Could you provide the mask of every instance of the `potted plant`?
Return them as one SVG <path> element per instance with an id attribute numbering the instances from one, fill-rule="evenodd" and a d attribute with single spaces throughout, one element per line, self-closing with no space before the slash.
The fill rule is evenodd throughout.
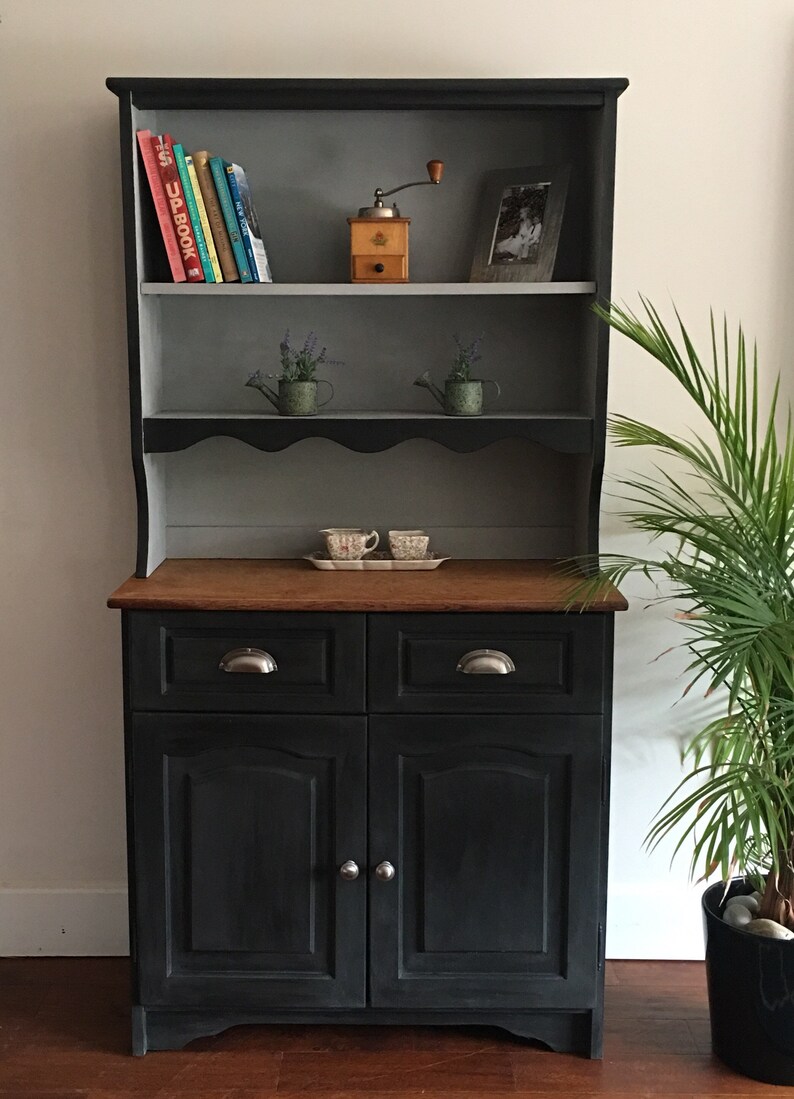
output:
<path id="1" fill-rule="evenodd" d="M 280 415 L 291 416 L 308 416 L 317 414 L 318 408 L 326 404 L 332 399 L 334 391 L 330 381 L 315 378 L 316 368 L 322 364 L 341 365 L 340 360 L 328 360 L 326 346 L 317 351 L 317 337 L 313 331 L 309 333 L 300 349 L 293 348 L 290 342 L 290 334 L 288 329 L 280 345 L 281 375 L 266 375 L 278 381 L 278 394 L 266 384 L 260 370 L 251 374 L 245 385 L 259 390 L 277 409 Z M 318 405 L 318 388 L 319 384 L 327 384 L 331 395 Z"/>
<path id="2" fill-rule="evenodd" d="M 689 735 L 684 755 L 689 771 L 659 811 L 646 839 L 651 848 L 670 833 L 679 834 L 675 851 L 692 844 L 691 873 L 705 880 L 718 872 L 723 881 L 708 888 L 702 898 L 713 1049 L 724 1062 L 746 1075 L 771 1083 L 794 1085 L 794 936 L 786 933 L 794 928 L 794 429 L 778 403 L 779 380 L 764 407 L 755 354 L 749 360 L 742 329 L 732 349 L 727 329 L 717 334 L 712 317 L 712 343 L 708 363 L 701 360 L 680 317 L 674 335 L 645 298 L 643 318 L 617 305 L 595 309 L 602 320 L 650 353 L 682 387 L 707 426 L 682 438 L 622 415 L 610 420 L 610 434 L 619 447 L 652 447 L 662 459 L 652 472 L 623 478 L 629 525 L 662 542 L 656 557 L 611 556 L 599 559 L 600 574 L 617 583 L 637 570 L 664 583 L 659 598 L 675 601 L 686 633 L 690 678 L 686 690 L 697 684 L 725 699 L 719 717 Z M 724 921 L 725 910 L 739 904 L 752 911 L 741 928 Z M 601 580 L 597 574 L 585 583 L 590 597 L 597 598 Z"/>
<path id="3" fill-rule="evenodd" d="M 442 407 L 446 415 L 465 416 L 479 416 L 483 410 L 483 386 L 488 383 L 496 388 L 495 400 L 500 396 L 500 388 L 496 382 L 472 378 L 471 373 L 473 364 L 481 359 L 480 350 L 482 335 L 464 346 L 459 337 L 453 336 L 457 350 L 442 393 L 433 383 L 428 370 L 415 380 L 414 384 L 429 390 Z"/>

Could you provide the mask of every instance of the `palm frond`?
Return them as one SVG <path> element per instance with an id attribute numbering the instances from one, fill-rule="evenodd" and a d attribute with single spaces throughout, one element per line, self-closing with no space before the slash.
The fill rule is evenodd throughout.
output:
<path id="1" fill-rule="evenodd" d="M 692 768 L 660 810 L 646 840 L 652 848 L 671 833 L 677 833 L 676 853 L 691 843 L 691 874 L 776 872 L 794 856 L 794 433 L 790 408 L 781 432 L 779 377 L 767 402 L 761 398 L 757 347 L 749 354 L 741 326 L 732 342 L 726 320 L 719 331 L 712 314 L 710 356 L 704 362 L 676 310 L 676 332 L 670 331 L 651 302 L 641 297 L 643 316 L 615 303 L 594 309 L 600 318 L 655 358 L 689 396 L 704 425 L 682 437 L 624 415 L 611 418 L 608 430 L 617 447 L 648 447 L 658 456 L 650 471 L 621 479 L 624 520 L 662 547 L 657 557 L 603 556 L 596 562 L 579 559 L 574 565 L 589 572 L 574 597 L 595 602 L 610 584 L 619 584 L 636 572 L 657 584 L 657 600 L 672 601 L 683 611 L 690 687 L 701 681 L 708 693 L 723 688 L 726 710 L 719 718 L 690 733 L 685 755 Z"/>

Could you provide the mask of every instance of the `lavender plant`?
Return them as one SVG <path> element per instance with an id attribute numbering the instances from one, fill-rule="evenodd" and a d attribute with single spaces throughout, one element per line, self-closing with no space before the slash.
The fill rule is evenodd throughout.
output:
<path id="1" fill-rule="evenodd" d="M 465 382 L 472 381 L 471 371 L 473 364 L 481 359 L 480 348 L 483 337 L 483 333 L 468 344 L 464 345 L 457 334 L 453 336 L 457 350 L 448 377 L 448 381 Z"/>
<path id="2" fill-rule="evenodd" d="M 308 334 L 301 349 L 293 347 L 290 341 L 290 332 L 287 330 L 280 344 L 280 359 L 282 370 L 280 379 L 288 382 L 307 381 L 314 381 L 317 367 L 323 364 L 334 365 L 341 365 L 341 360 L 332 360 L 327 358 L 327 348 L 324 346 L 317 350 L 318 338 L 313 331 Z"/>

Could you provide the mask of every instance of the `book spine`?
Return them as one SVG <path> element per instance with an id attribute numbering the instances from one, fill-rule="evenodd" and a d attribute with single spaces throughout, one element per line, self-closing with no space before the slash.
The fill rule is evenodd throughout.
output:
<path id="1" fill-rule="evenodd" d="M 234 166 L 224 161 L 224 166 L 228 186 L 240 230 L 241 239 L 245 250 L 249 270 L 254 282 L 261 282 L 259 276 L 253 250 L 245 211 L 234 173 Z"/>
<path id="2" fill-rule="evenodd" d="M 253 282 L 252 276 L 248 267 L 247 259 L 240 235 L 239 229 L 224 169 L 224 161 L 219 157 L 211 157 L 209 162 L 218 197 L 234 255 L 240 278 L 243 283 Z"/>
<path id="3" fill-rule="evenodd" d="M 195 167 L 223 275 L 224 282 L 239 282 L 239 275 L 227 229 L 210 168 L 210 154 L 206 151 L 197 151 L 192 154 Z"/>
<path id="4" fill-rule="evenodd" d="M 170 135 L 153 136 L 153 145 L 157 157 L 160 174 L 180 248 L 185 274 L 189 282 L 203 281 L 203 274 L 178 173 L 173 154 L 173 148 Z"/>
<path id="5" fill-rule="evenodd" d="M 272 283 L 273 279 L 262 237 L 261 229 L 245 171 L 241 166 L 234 164 L 232 166 L 240 198 L 244 208 L 254 259 L 254 263 L 259 276 L 259 281 L 263 283 Z"/>
<path id="6" fill-rule="evenodd" d="M 221 284 L 224 280 L 203 197 L 192 155 L 185 154 L 185 163 L 194 197 L 215 282 Z"/>
<path id="7" fill-rule="evenodd" d="M 209 283 L 215 283 L 215 278 L 206 244 L 192 187 L 188 173 L 183 146 L 176 143 L 173 147 L 173 153 L 179 175 L 182 190 L 187 207 L 191 225 L 205 281 Z"/>
<path id="8" fill-rule="evenodd" d="M 154 150 L 151 131 L 141 130 L 136 133 L 139 148 L 160 228 L 171 272 L 174 282 L 185 282 L 186 278 L 180 250 L 163 187 Z"/>

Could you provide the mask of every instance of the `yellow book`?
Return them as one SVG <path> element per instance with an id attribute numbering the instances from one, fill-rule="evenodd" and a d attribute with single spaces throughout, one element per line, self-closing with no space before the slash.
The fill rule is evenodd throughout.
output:
<path id="1" fill-rule="evenodd" d="M 217 283 L 223 283 L 223 276 L 203 198 L 192 156 L 185 154 L 185 163 L 199 213 L 199 218 L 207 249 L 211 266 Z"/>

